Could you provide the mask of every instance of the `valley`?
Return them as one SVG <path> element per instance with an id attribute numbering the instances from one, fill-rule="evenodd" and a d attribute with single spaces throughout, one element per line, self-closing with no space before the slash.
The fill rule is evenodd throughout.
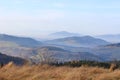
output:
<path id="1" fill-rule="evenodd" d="M 116 42 L 116 44 L 108 42 L 99 38 L 95 38 L 90 36 L 81 36 L 77 37 L 75 36 L 71 37 L 61 38 L 51 40 L 43 41 L 38 41 L 34 39 L 27 37 L 20 37 L 9 35 L 1 34 L 0 39 L 0 51 L 1 53 L 6 54 L 10 56 L 19 57 L 29 60 L 35 63 L 40 63 L 45 60 L 50 59 L 50 61 L 54 61 L 56 60 L 60 62 L 64 62 L 76 60 L 76 61 L 83 60 L 100 61 L 107 61 L 120 60 L 119 58 L 120 56 L 120 48 L 119 43 L 117 44 Z M 63 33 L 62 34 L 63 36 Z"/>

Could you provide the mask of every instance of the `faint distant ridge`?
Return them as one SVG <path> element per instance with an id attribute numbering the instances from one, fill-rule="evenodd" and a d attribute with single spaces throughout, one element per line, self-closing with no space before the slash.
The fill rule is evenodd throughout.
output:
<path id="1" fill-rule="evenodd" d="M 52 36 L 58 37 L 56 36 L 61 37 L 66 37 L 75 36 L 79 36 L 81 35 L 77 33 L 73 33 L 65 31 L 59 31 L 61 32 L 56 32 L 49 35 Z"/>
<path id="2" fill-rule="evenodd" d="M 105 35 L 100 35 L 96 36 L 96 37 L 106 40 L 110 42 L 115 42 L 116 43 L 120 42 L 120 34 L 109 34 Z"/>
<path id="3" fill-rule="evenodd" d="M 4 41 L 11 42 L 15 43 L 21 46 L 28 46 L 26 47 L 33 46 L 37 46 L 41 44 L 42 43 L 38 41 L 31 38 L 25 37 L 20 37 L 9 35 L 4 34 L 0 34 L 0 41 Z"/>
<path id="4" fill-rule="evenodd" d="M 97 38 L 96 38 L 89 36 L 83 36 L 81 37 L 75 36 L 71 37 L 68 37 L 56 39 L 50 40 L 45 42 L 49 44 L 63 45 L 71 46 L 82 47 L 89 47 L 101 45 L 105 45 L 110 44 L 110 43 L 104 40 Z"/>

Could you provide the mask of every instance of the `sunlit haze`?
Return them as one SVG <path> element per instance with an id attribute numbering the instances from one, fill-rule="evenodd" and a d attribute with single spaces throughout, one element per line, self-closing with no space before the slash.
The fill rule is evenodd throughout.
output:
<path id="1" fill-rule="evenodd" d="M 0 33 L 10 34 L 15 35 L 34 36 L 36 37 L 37 36 L 48 34 L 54 32 L 61 31 L 65 31 L 83 34 L 97 35 L 106 34 L 119 34 L 120 32 L 120 0 L 0 0 Z"/>

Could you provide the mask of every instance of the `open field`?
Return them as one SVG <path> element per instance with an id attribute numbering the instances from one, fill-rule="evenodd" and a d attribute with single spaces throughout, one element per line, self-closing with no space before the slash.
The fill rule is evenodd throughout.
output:
<path id="1" fill-rule="evenodd" d="M 85 66 L 73 68 L 71 67 L 64 67 L 66 66 L 60 67 L 50 66 L 46 65 L 28 66 L 27 65 L 23 66 L 15 66 L 14 64 L 10 63 L 4 66 L 5 67 L 0 68 L 0 80 L 120 80 L 120 70 L 111 71 L 108 69 L 101 68 L 95 67 L 85 67 Z"/>

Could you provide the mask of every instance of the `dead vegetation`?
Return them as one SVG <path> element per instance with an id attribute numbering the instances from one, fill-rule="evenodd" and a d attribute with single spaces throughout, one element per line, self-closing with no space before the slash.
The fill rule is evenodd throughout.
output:
<path id="1" fill-rule="evenodd" d="M 6 65 L 1 68 L 0 69 L 0 80 L 120 80 L 120 70 L 117 70 L 111 71 L 108 69 L 101 68 L 97 67 L 90 67 L 86 66 L 76 67 L 72 68 L 74 67 L 68 67 L 64 66 L 58 67 L 46 65 L 34 65 L 30 66 L 26 65 L 22 66 L 17 66 L 12 63 L 10 63 Z"/>

